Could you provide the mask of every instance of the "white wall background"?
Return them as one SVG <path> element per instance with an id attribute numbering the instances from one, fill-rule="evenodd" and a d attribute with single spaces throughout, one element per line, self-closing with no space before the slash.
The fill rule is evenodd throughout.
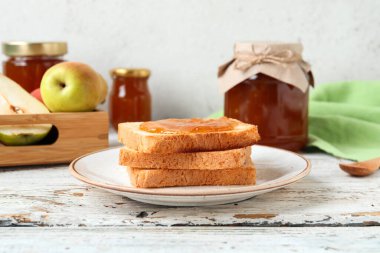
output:
<path id="1" fill-rule="evenodd" d="M 137 67 L 146 67 L 152 70 L 150 86 L 154 102 L 154 118 L 205 116 L 221 108 L 223 104 L 223 96 L 217 91 L 216 74 L 217 66 L 230 58 L 232 54 L 233 42 L 243 40 L 264 40 L 301 41 L 305 47 L 304 56 L 312 65 L 317 83 L 342 80 L 363 79 L 380 79 L 380 1 L 376 0 L 234 0 L 81 0 L 0 0 L 0 41 L 17 40 L 37 41 L 44 40 L 63 40 L 69 43 L 69 54 L 65 58 L 90 64 L 109 79 L 108 70 L 116 66 Z"/>

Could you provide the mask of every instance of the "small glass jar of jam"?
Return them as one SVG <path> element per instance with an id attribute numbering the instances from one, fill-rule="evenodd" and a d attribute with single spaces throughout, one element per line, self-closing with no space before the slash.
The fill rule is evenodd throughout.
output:
<path id="1" fill-rule="evenodd" d="M 36 42 L 32 43 L 24 42 L 6 42 L 2 44 L 3 53 L 9 57 L 3 64 L 3 74 L 22 86 L 26 91 L 31 92 L 40 87 L 40 83 L 43 76 L 47 69 L 56 64 L 64 61 L 62 57 L 67 53 L 67 42 Z"/>
<path id="2" fill-rule="evenodd" d="M 113 79 L 113 84 L 110 96 L 110 118 L 113 126 L 117 131 L 118 124 L 124 122 L 132 122 L 151 121 L 151 96 L 149 91 L 148 82 L 147 82 L 150 75 L 150 71 L 146 69 L 116 68 L 110 71 L 111 76 Z"/>
<path id="3" fill-rule="evenodd" d="M 235 45 L 235 57 L 227 68 L 223 65 L 225 78 L 221 84 L 229 87 L 225 92 L 224 114 L 228 117 L 235 118 L 244 122 L 257 125 L 261 138 L 259 144 L 282 148 L 287 150 L 298 151 L 307 144 L 308 136 L 308 95 L 309 87 L 314 81 L 308 64 L 301 59 L 302 46 L 298 44 L 287 44 L 244 43 Z M 229 83 L 235 78 L 235 83 Z"/>

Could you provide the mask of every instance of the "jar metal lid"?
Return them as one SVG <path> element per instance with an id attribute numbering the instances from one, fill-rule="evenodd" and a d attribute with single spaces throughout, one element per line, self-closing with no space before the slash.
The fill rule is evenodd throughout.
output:
<path id="1" fill-rule="evenodd" d="M 15 41 L 10 42 L 6 42 L 2 43 L 2 50 L 5 55 L 10 56 L 60 56 L 66 54 L 68 50 L 66 42 L 31 42 Z"/>
<path id="2" fill-rule="evenodd" d="M 127 77 L 144 78 L 149 77 L 151 72 L 150 71 L 149 69 L 141 68 L 115 68 L 110 71 L 111 78 L 112 77 Z"/>

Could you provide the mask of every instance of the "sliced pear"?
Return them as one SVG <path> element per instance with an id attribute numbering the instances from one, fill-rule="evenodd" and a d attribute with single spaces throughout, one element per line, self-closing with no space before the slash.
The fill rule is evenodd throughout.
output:
<path id="1" fill-rule="evenodd" d="M 51 128 L 47 128 L 46 125 L 35 125 L 31 127 L 32 126 L 23 126 L 19 125 L 21 126 L 14 126 L 7 128 L 2 128 L 0 131 L 0 138 L 1 142 L 5 145 L 12 146 L 29 145 L 37 142 L 41 140 L 47 135 Z"/>
<path id="2" fill-rule="evenodd" d="M 1 93 L 0 95 L 0 115 L 14 114 L 14 111 L 9 102 Z"/>
<path id="3" fill-rule="evenodd" d="M 45 106 L 16 83 L 10 79 L 0 74 L 0 114 L 6 115 L 29 114 L 33 113 L 38 114 L 49 113 L 49 110 Z M 0 142 L 6 145 L 26 145 L 33 144 L 41 140 L 48 134 L 52 127 L 52 124 L 25 124 L 21 125 L 0 125 Z"/>

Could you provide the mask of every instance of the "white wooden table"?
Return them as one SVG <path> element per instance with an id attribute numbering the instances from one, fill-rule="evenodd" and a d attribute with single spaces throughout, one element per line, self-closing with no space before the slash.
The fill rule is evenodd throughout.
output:
<path id="1" fill-rule="evenodd" d="M 88 186 L 74 179 L 68 172 L 67 165 L 6 168 L 0 170 L 0 252 L 122 252 L 211 252 L 215 251 L 244 252 L 380 252 L 380 173 L 367 178 L 351 178 L 338 169 L 338 159 L 322 154 L 309 154 L 305 156 L 312 161 L 312 172 L 307 178 L 291 186 L 238 203 L 208 207 L 166 207 L 144 204 Z"/>

